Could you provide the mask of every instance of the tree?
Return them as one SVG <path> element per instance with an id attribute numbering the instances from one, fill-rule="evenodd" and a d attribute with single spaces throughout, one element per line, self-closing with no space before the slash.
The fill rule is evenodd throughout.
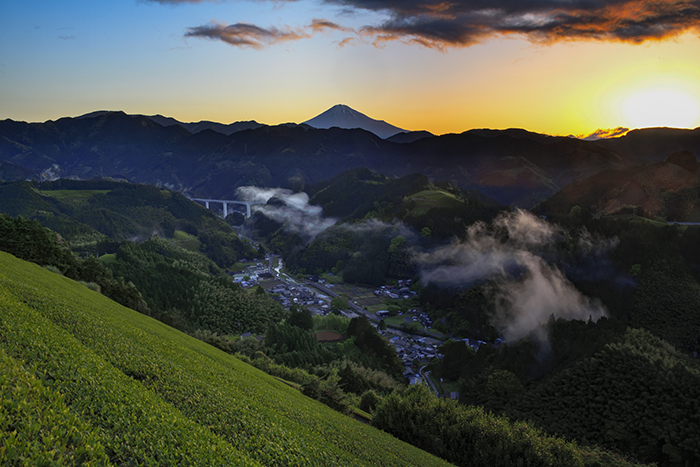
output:
<path id="1" fill-rule="evenodd" d="M 340 297 L 336 297 L 332 298 L 330 305 L 331 306 L 331 310 L 338 312 L 347 309 L 348 305 L 347 299 L 344 298 L 339 296 Z"/>
<path id="2" fill-rule="evenodd" d="M 233 212 L 229 214 L 228 214 L 225 220 L 229 225 L 234 226 L 239 226 L 244 224 L 245 222 L 245 215 L 240 212 L 236 211 Z"/>
<path id="3" fill-rule="evenodd" d="M 374 390 L 369 390 L 362 394 L 360 405 L 360 409 L 366 412 L 371 413 L 378 406 L 382 399 Z"/>
<path id="4" fill-rule="evenodd" d="M 302 329 L 309 330 L 313 329 L 313 318 L 310 311 L 304 307 L 297 308 L 294 304 L 290 309 L 290 313 L 287 319 L 287 323 L 293 326 L 298 327 Z"/>

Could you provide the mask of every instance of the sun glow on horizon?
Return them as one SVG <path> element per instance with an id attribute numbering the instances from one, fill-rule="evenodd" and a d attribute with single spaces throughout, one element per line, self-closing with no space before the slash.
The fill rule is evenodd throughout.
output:
<path id="1" fill-rule="evenodd" d="M 629 95 L 621 103 L 623 114 L 630 127 L 635 128 L 662 127 L 693 128 L 700 126 L 700 99 L 684 90 L 670 87 L 655 87 L 640 90 Z"/>

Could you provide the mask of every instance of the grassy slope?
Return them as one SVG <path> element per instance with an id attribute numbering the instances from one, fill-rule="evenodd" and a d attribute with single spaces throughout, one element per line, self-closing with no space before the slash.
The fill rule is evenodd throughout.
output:
<path id="1" fill-rule="evenodd" d="M 406 200 L 410 200 L 416 203 L 414 208 L 411 213 L 414 216 L 418 216 L 426 214 L 430 209 L 437 208 L 450 208 L 458 206 L 464 203 L 452 194 L 441 190 L 425 190 L 406 197 Z"/>
<path id="2" fill-rule="evenodd" d="M 39 191 L 40 194 L 54 198 L 59 199 L 84 199 L 89 198 L 97 194 L 107 194 L 112 190 L 48 190 L 46 191 Z"/>
<path id="3" fill-rule="evenodd" d="M 74 440 L 70 451 L 85 456 L 85 450 L 98 460 L 102 447 L 112 462 L 157 465 L 190 464 L 229 465 L 437 465 L 443 462 L 382 432 L 343 416 L 235 358 L 149 318 L 119 305 L 77 283 L 0 252 L 0 350 L 12 359 L 11 366 L 50 391 L 50 396 L 60 398 L 76 419 L 73 424 L 99 437 L 98 444 L 90 440 L 91 451 L 86 449 L 84 440 Z M 56 429 L 56 422 L 46 417 L 42 433 Z M 9 406 L 17 402 L 4 390 L 2 404 Z M 13 432 L 3 426 L 1 446 Z"/>

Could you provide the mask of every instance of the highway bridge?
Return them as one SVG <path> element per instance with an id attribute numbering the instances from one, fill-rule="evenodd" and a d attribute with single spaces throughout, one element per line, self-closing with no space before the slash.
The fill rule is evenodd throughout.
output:
<path id="1" fill-rule="evenodd" d="M 251 212 L 251 206 L 258 205 L 262 205 L 266 203 L 235 200 L 206 199 L 202 198 L 188 198 L 191 200 L 196 202 L 203 203 L 207 209 L 210 209 L 210 203 L 221 203 L 223 206 L 223 217 L 225 218 L 228 214 L 228 204 L 242 205 L 246 205 L 246 218 L 250 218 L 252 213 Z"/>

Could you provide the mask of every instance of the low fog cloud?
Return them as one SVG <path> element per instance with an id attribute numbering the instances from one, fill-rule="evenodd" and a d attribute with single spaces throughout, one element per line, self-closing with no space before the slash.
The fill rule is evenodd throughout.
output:
<path id="1" fill-rule="evenodd" d="M 493 315 L 493 324 L 499 328 L 507 340 L 513 341 L 533 333 L 542 340 L 546 339 L 541 326 L 551 317 L 568 319 L 597 320 L 607 313 L 601 304 L 582 295 L 565 276 L 555 264 L 545 259 L 554 255 L 556 242 L 563 239 L 563 233 L 548 223 L 524 211 L 519 211 L 502 215 L 491 224 L 478 223 L 470 226 L 466 239 L 439 248 L 431 252 L 416 254 L 415 259 L 420 269 L 422 282 L 451 286 L 465 287 L 480 282 L 489 281 L 496 306 Z M 585 248 L 589 254 L 612 247 L 609 243 L 597 245 L 590 236 L 584 236 L 579 248 Z"/>
<path id="2" fill-rule="evenodd" d="M 358 10 L 373 11 L 387 18 L 381 22 L 354 30 L 326 20 L 314 20 L 312 24 L 303 28 L 265 28 L 243 23 L 238 23 L 225 26 L 218 23 L 190 28 L 185 36 L 202 37 L 222 40 L 232 45 L 259 48 L 282 41 L 306 38 L 323 29 L 335 29 L 351 32 L 360 41 L 368 40 L 376 45 L 391 41 L 399 41 L 439 49 L 468 46 L 504 35 L 521 35 L 535 42 L 554 42 L 564 40 L 594 40 L 638 43 L 675 37 L 685 32 L 700 30 L 700 0 L 527 0 L 459 0 L 448 2 L 441 0 L 326 0 L 322 3 L 340 6 L 347 12 Z M 160 3 L 184 4 L 188 0 L 151 0 Z M 349 42 L 351 38 L 345 38 L 341 44 Z"/>
<path id="3" fill-rule="evenodd" d="M 336 223 L 338 219 L 322 217 L 322 207 L 309 204 L 309 197 L 305 192 L 294 193 L 290 190 L 278 188 L 260 188 L 249 186 L 238 188 L 237 193 L 242 200 L 258 203 L 266 203 L 274 197 L 282 201 L 283 205 L 266 205 L 252 206 L 253 211 L 260 212 L 267 217 L 282 224 L 284 229 L 292 233 L 301 235 L 306 241 L 310 241 L 323 231 Z"/>

